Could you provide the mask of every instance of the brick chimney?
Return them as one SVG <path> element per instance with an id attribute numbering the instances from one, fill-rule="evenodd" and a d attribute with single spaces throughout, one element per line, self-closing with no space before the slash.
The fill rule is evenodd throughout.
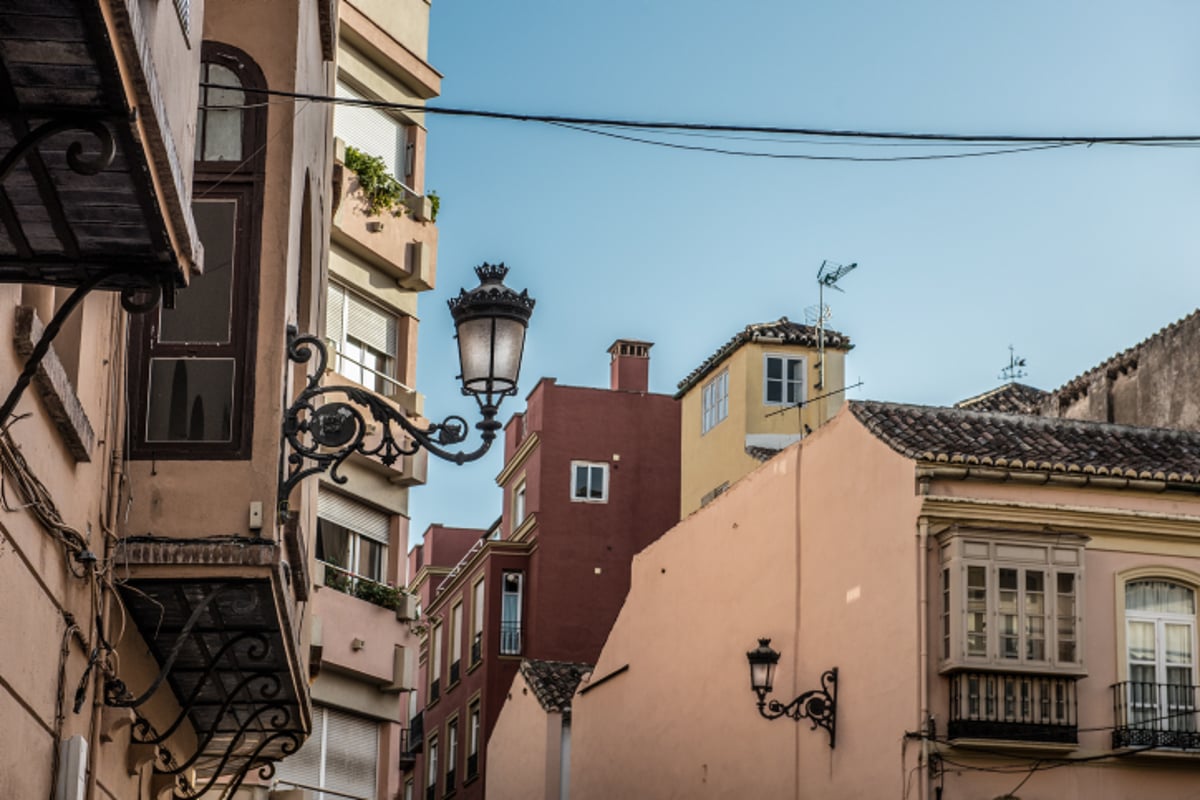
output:
<path id="1" fill-rule="evenodd" d="M 610 390 L 617 391 L 648 392 L 649 352 L 654 343 L 635 340 L 618 339 L 607 349 L 611 356 L 610 373 Z"/>

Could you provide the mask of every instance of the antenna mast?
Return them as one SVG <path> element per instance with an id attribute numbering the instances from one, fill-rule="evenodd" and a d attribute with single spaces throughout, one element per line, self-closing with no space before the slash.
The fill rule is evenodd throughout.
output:
<path id="1" fill-rule="evenodd" d="M 817 315 L 819 362 L 819 372 L 817 388 L 824 389 L 825 383 L 825 321 L 830 315 L 828 310 L 823 301 L 823 292 L 826 287 L 842 292 L 844 291 L 837 285 L 837 281 L 858 267 L 857 262 L 846 265 L 839 265 L 824 259 L 817 275 L 817 280 L 819 288 L 819 303 Z"/>

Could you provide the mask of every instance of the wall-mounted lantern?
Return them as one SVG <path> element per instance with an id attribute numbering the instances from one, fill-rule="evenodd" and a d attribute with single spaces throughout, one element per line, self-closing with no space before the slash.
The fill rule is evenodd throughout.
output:
<path id="1" fill-rule="evenodd" d="M 770 647 L 770 638 L 759 638 L 759 647 L 746 653 L 750 668 L 751 686 L 758 698 L 757 706 L 762 716 L 768 719 L 775 719 L 786 716 L 794 720 L 809 719 L 814 730 L 819 726 L 829 733 L 831 749 L 836 746 L 836 711 L 838 670 L 836 666 L 821 675 L 821 688 L 802 693 L 786 705 L 774 699 L 768 700 L 767 696 L 773 689 L 775 671 L 781 654 Z"/>

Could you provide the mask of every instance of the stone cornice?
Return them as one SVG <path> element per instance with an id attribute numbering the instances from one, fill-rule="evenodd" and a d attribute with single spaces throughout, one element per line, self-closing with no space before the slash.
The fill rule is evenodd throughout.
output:
<path id="1" fill-rule="evenodd" d="M 497 476 L 496 483 L 502 487 L 521 469 L 532 452 L 541 441 L 536 431 L 528 435 Z"/>
<path id="2" fill-rule="evenodd" d="M 925 497 L 920 514 L 932 520 L 1001 523 L 1061 530 L 1130 534 L 1142 537 L 1162 537 L 1200 540 L 1200 515 L 1194 516 L 1096 507 L 953 497 L 932 495 Z"/>
<path id="3" fill-rule="evenodd" d="M 444 605 L 445 598 L 451 597 L 458 588 L 465 583 L 466 579 L 474 574 L 475 570 L 489 554 L 495 553 L 499 555 L 529 555 L 536 547 L 536 543 L 516 542 L 508 540 L 488 540 L 485 545 L 476 552 L 471 559 L 461 566 L 456 575 L 452 579 L 441 584 L 431 601 L 426 614 L 433 613 Z"/>
<path id="4" fill-rule="evenodd" d="M 441 74 L 423 59 L 414 53 L 350 2 L 343 1 L 340 5 L 339 16 L 341 24 L 341 33 L 345 38 L 391 74 L 403 82 L 419 96 L 425 100 L 440 95 Z"/>

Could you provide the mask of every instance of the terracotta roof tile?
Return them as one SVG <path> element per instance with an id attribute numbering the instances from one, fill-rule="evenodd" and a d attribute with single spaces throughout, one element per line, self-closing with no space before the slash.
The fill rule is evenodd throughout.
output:
<path id="1" fill-rule="evenodd" d="M 521 662 L 520 669 L 522 674 L 543 708 L 546 712 L 570 712 L 572 698 L 582 678 L 593 671 L 593 665 L 571 662 L 525 659 Z"/>
<path id="2" fill-rule="evenodd" d="M 818 332 L 816 327 L 792 322 L 786 317 L 781 317 L 778 321 L 752 324 L 746 326 L 678 384 L 677 399 L 715 369 L 730 355 L 745 343 L 755 341 L 775 342 L 812 347 L 818 346 Z M 826 348 L 848 351 L 854 347 L 848 336 L 827 327 L 824 331 Z"/>
<path id="3" fill-rule="evenodd" d="M 1140 427 L 1005 413 L 863 401 L 848 401 L 852 414 L 889 447 L 912 459 L 926 462 L 991 466 L 1010 469 L 1114 476 L 1194 484 L 1200 483 L 1200 433 L 1173 429 Z"/>
<path id="4" fill-rule="evenodd" d="M 978 411 L 988 411 L 1004 413 L 1033 414 L 1041 414 L 1041 404 L 1051 395 L 1043 390 L 1025 384 L 1011 382 L 981 394 L 955 403 L 953 407 Z"/>

